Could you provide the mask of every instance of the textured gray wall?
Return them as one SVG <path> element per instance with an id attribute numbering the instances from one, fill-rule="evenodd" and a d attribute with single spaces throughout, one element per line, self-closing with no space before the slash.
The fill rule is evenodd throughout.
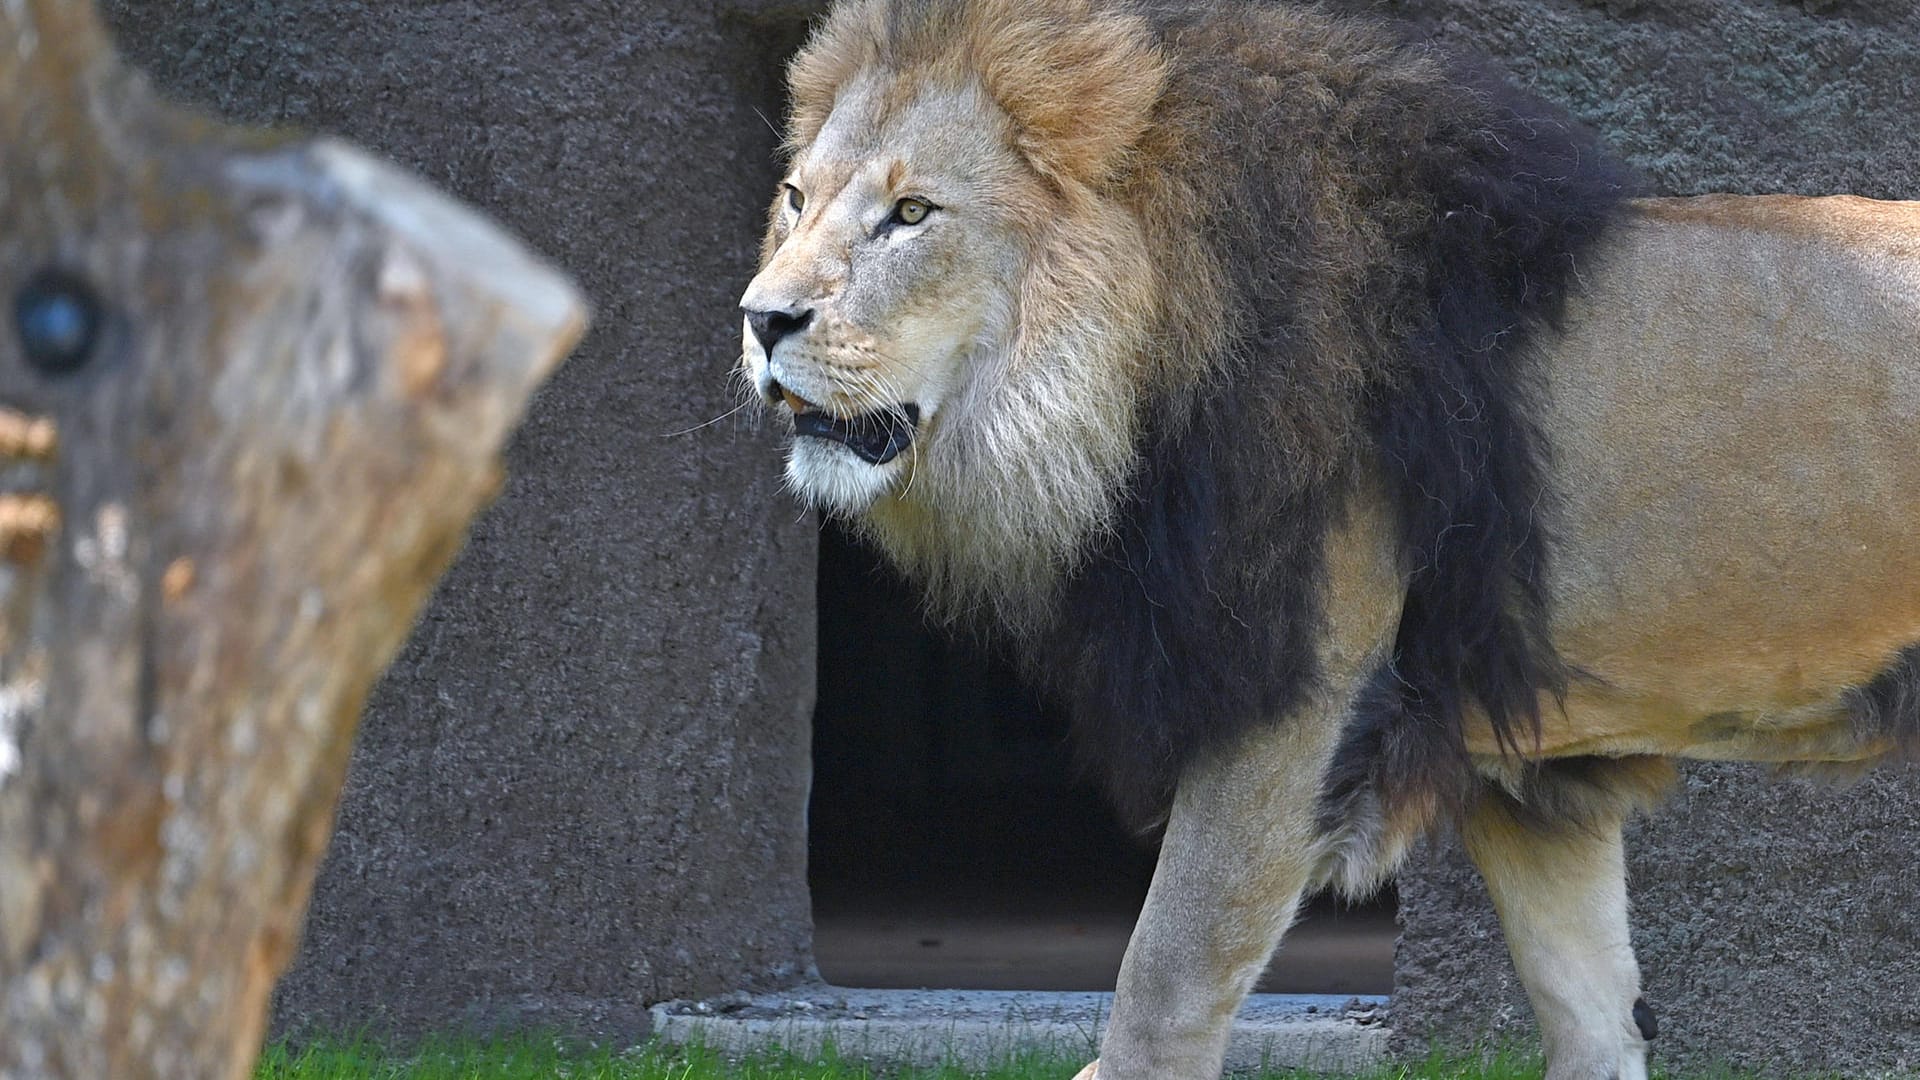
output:
<path id="1" fill-rule="evenodd" d="M 459 0 L 429 4 L 344 0 L 122 0 L 106 5 L 128 52 L 172 92 L 231 116 L 341 133 L 403 162 L 496 215 L 585 283 L 597 311 L 593 336 L 541 396 L 510 456 L 507 486 L 369 708 L 301 954 L 281 990 L 282 1025 L 309 1019 L 340 1030 L 371 1022 L 407 1028 L 502 1020 L 634 1032 L 650 1000 L 793 980 L 811 965 L 803 821 L 813 663 L 814 531 L 780 490 L 773 442 L 734 418 L 679 436 L 732 407 L 726 376 L 739 348 L 734 314 L 773 180 L 773 134 L 752 109 L 773 113 L 779 60 L 794 44 L 799 18 L 676 0 L 591 5 L 532 0 Z"/>
<path id="2" fill-rule="evenodd" d="M 1693 771 L 1676 801 L 1630 833 L 1630 869 L 1637 947 L 1662 1027 L 1655 1063 L 1721 1061 L 1747 1066 L 1865 1071 L 1920 1065 L 1920 769 L 1891 770 L 1847 791 L 1770 781 L 1755 770 L 1706 766 Z M 1521 79 L 1590 120 L 1669 192 L 1845 192 L 1920 199 L 1920 7 L 1909 0 L 1607 0 L 1407 0 L 1388 4 L 1350 4 L 1413 16 L 1440 38 L 1501 56 Z M 1485 1034 L 1533 1040 L 1532 1021 L 1479 880 L 1450 845 L 1420 860 L 1404 880 L 1394 1026 L 1403 1049 L 1419 1052 L 1435 1039 L 1461 1041 Z"/>

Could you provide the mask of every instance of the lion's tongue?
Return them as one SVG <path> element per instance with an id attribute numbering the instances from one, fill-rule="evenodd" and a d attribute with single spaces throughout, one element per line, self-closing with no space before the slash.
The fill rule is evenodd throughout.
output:
<path id="1" fill-rule="evenodd" d="M 845 445 L 870 464 L 883 465 L 893 460 L 911 444 L 919 417 L 918 407 L 909 403 L 898 413 L 872 413 L 844 420 L 819 411 L 800 412 L 794 417 L 798 435 L 827 439 Z"/>

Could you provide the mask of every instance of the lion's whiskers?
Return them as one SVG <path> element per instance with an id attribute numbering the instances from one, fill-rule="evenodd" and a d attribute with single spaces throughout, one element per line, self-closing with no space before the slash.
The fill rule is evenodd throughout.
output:
<path id="1" fill-rule="evenodd" d="M 744 400 L 722 414 L 711 419 L 684 429 L 654 436 L 661 439 L 677 438 L 692 434 L 720 423 L 748 408 L 753 404 L 753 400 Z"/>

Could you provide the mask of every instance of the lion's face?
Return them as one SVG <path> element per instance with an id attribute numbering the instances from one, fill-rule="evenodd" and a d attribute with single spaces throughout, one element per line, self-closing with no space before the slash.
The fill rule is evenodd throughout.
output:
<path id="1" fill-rule="evenodd" d="M 838 0 L 788 68 L 790 170 L 775 199 L 760 272 L 743 295 L 743 370 L 767 403 L 794 423 L 786 475 L 805 500 L 851 521 L 926 591 L 932 609 L 953 618 L 992 602 L 1005 625 L 1037 620 L 1061 571 L 1112 516 L 1133 467 L 1139 412 L 1150 382 L 1213 330 L 1164 321 L 1169 272 L 1205 291 L 1214 275 L 1149 240 L 1151 215 L 1128 183 L 1168 77 L 1167 59 L 1142 15 L 1104 0 L 969 0 L 964 4 Z M 1204 299 L 1176 308 L 1202 314 L 1219 306 Z"/>
<path id="2" fill-rule="evenodd" d="M 1013 318 L 1024 256 L 1017 217 L 1021 190 L 1035 181 L 1009 146 L 1005 117 L 975 89 L 912 87 L 872 75 L 845 87 L 819 135 L 799 153 L 774 202 L 762 269 L 743 294 L 743 368 L 769 406 L 791 414 L 796 428 L 786 473 L 798 491 L 815 504 L 844 511 L 862 511 L 883 493 L 905 485 L 920 458 L 940 453 L 942 412 L 976 376 L 976 357 L 1001 352 Z"/>

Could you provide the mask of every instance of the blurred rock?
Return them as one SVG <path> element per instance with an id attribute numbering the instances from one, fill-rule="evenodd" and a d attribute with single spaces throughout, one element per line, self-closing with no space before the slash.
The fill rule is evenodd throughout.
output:
<path id="1" fill-rule="evenodd" d="M 121 0 L 105 5 L 125 50 L 167 90 L 235 118 L 340 132 L 393 157 L 497 216 L 583 283 L 598 317 L 587 342 L 538 399 L 508 456 L 508 482 L 369 706 L 303 944 L 279 997 L 280 1024 L 415 1031 L 466 1022 L 638 1033 L 654 1000 L 787 984 L 810 969 L 804 823 L 813 660 L 814 527 L 779 487 L 779 457 L 728 379 L 738 354 L 737 295 L 750 275 L 772 184 L 781 59 L 796 45 L 805 15 L 765 2 L 738 8 L 657 0 L 614 7 L 527 0 L 449 2 Z"/>

